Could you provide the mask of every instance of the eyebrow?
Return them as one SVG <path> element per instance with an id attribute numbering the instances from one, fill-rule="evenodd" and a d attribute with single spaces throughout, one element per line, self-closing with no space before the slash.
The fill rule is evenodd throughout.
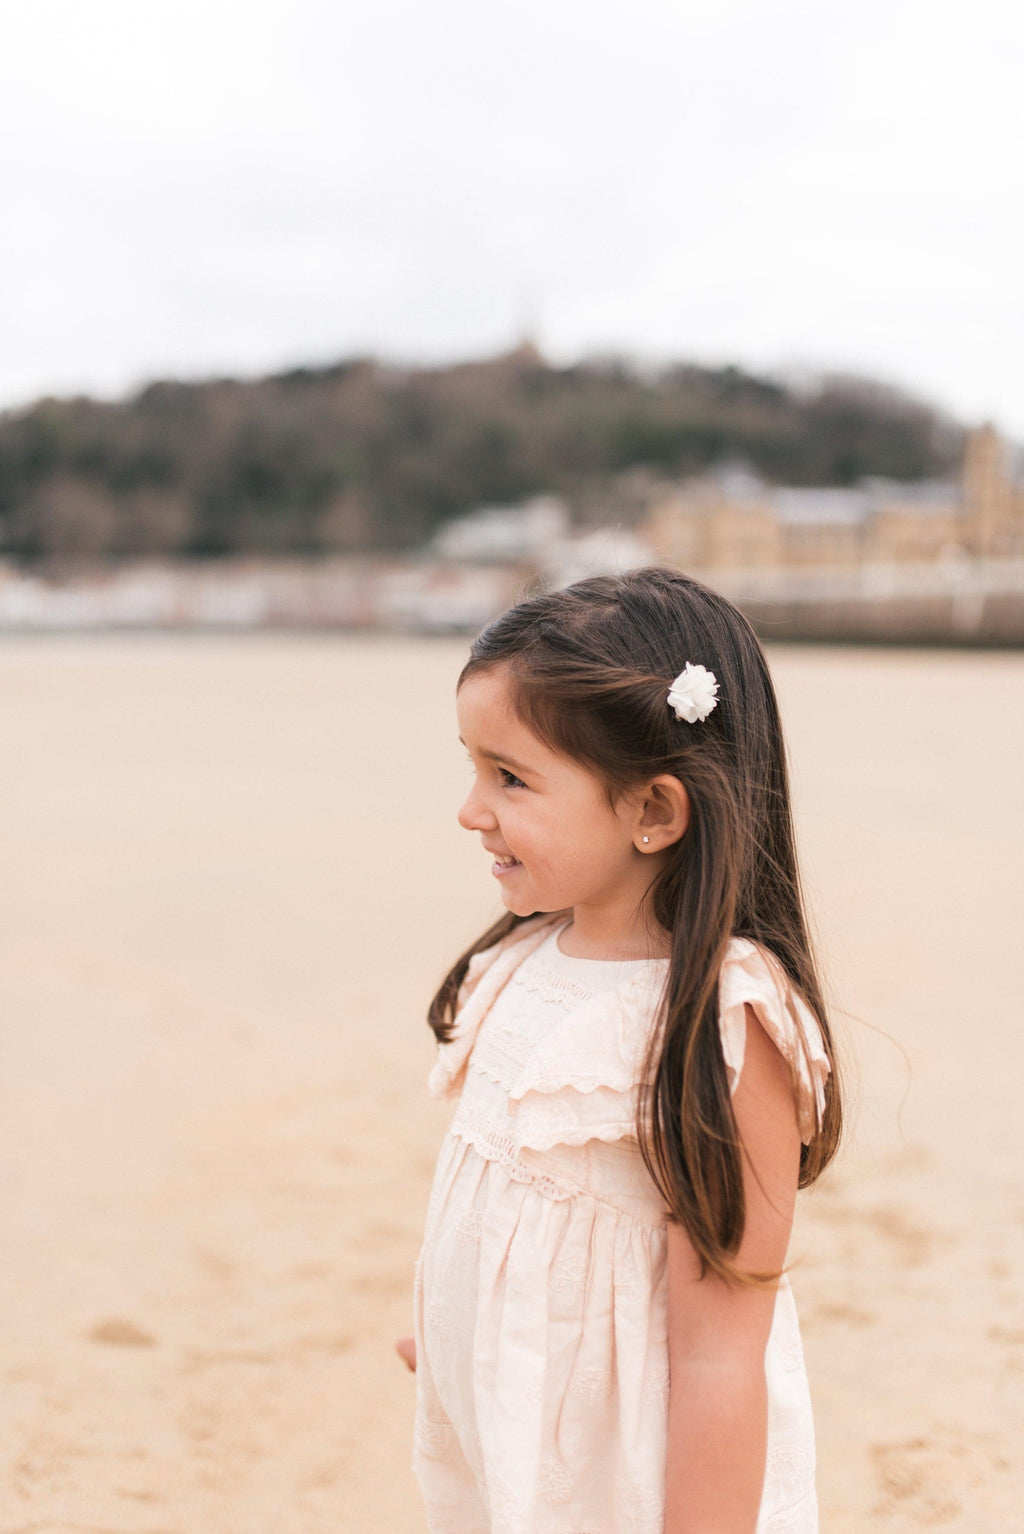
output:
<path id="1" fill-rule="evenodd" d="M 485 747 L 480 747 L 478 754 L 492 761 L 505 763 L 519 773 L 523 773 L 529 776 L 543 776 L 537 770 L 519 762 L 514 758 L 505 753 L 499 753 Z M 461 734 L 458 738 L 460 743 L 465 747 L 466 743 Z"/>

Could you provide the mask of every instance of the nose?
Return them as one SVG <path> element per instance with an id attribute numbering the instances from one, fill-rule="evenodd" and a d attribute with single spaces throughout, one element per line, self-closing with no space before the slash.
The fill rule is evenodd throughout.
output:
<path id="1" fill-rule="evenodd" d="M 457 820 L 461 827 L 467 830 L 485 831 L 495 829 L 497 824 L 496 818 L 486 805 L 479 791 L 478 785 L 474 783 L 457 814 Z"/>

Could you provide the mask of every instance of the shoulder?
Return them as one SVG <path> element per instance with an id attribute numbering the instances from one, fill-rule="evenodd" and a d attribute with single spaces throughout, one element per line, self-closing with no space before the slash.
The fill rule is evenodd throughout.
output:
<path id="1" fill-rule="evenodd" d="M 439 1045 L 435 1064 L 428 1080 L 428 1088 L 432 1095 L 443 1096 L 453 1093 L 460 1085 L 480 1024 L 498 993 L 524 958 L 541 943 L 557 923 L 565 920 L 565 912 L 539 914 L 519 923 L 496 943 L 472 956 L 458 993 L 454 1020 L 450 1038 Z"/>
<path id="2" fill-rule="evenodd" d="M 825 1083 L 831 1066 L 818 1020 L 787 974 L 780 960 L 765 946 L 747 938 L 731 938 L 718 978 L 718 1005 L 722 1048 L 731 1092 L 736 1093 L 747 1061 L 754 1063 L 752 1048 L 757 1048 L 758 1071 L 771 1068 L 771 1053 L 766 1054 L 760 1037 L 751 1046 L 747 1010 L 787 1067 L 796 1097 L 801 1138 L 809 1144 L 822 1120 L 825 1102 Z"/>
<path id="3" fill-rule="evenodd" d="M 542 942 L 554 927 L 566 920 L 566 912 L 538 914 L 520 922 L 494 944 L 472 955 L 458 992 L 456 1014 L 465 1006 L 486 976 L 496 967 L 511 973 L 526 955 Z"/>

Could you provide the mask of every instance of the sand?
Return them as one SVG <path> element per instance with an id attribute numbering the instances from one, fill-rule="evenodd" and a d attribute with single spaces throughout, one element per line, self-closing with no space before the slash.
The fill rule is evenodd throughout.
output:
<path id="1" fill-rule="evenodd" d="M 0 990 L 3 1018 L 0 1184 L 0 1532 L 155 1534 L 424 1534 L 409 1452 L 414 1383 L 390 1348 L 409 1323 L 411 1275 L 434 1156 L 449 1110 L 424 1095 L 432 1049 L 422 1010 L 446 963 L 499 909 L 486 860 L 453 818 L 467 774 L 449 703 L 464 642 L 353 638 L 186 637 L 5 640 L 0 652 L 5 877 L 0 888 Z M 818 1423 L 822 1527 L 828 1534 L 930 1528 L 976 1534 L 1019 1529 L 1024 1498 L 1024 1137 L 1020 1134 L 1024 655 L 776 647 L 770 652 L 790 736 L 806 880 L 855 1098 L 844 1160 L 803 1202 L 792 1255 Z"/>

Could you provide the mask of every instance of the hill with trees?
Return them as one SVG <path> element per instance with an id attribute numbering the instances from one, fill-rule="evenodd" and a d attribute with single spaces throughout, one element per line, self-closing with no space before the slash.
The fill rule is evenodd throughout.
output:
<path id="1" fill-rule="evenodd" d="M 502 357 L 441 367 L 402 368 L 365 357 L 248 381 L 155 382 L 121 402 L 49 398 L 0 417 L 0 554 L 23 565 L 86 560 L 108 562 L 149 555 L 191 559 L 246 554 L 272 556 L 408 549 L 419 545 L 449 518 L 482 503 L 508 503 L 545 490 L 565 496 L 583 521 L 618 505 L 619 487 L 638 469 L 677 479 L 739 455 L 772 483 L 849 485 L 870 474 L 908 481 L 953 473 L 962 451 L 963 430 L 922 402 L 873 381 L 828 376 L 801 387 L 727 367 L 670 366 L 654 372 L 611 359 L 552 367 L 528 344 Z"/>

